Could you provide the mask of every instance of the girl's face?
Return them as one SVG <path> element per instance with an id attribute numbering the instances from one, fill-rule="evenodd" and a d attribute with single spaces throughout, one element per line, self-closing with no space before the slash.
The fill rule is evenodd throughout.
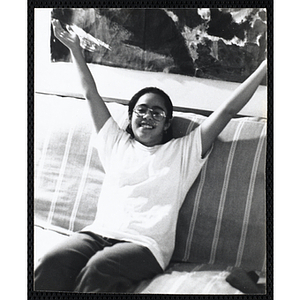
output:
<path id="1" fill-rule="evenodd" d="M 144 145 L 149 147 L 154 145 L 161 144 L 163 140 L 164 131 L 168 129 L 170 125 L 170 122 L 166 120 L 167 110 L 165 106 L 163 98 L 159 95 L 152 93 L 147 93 L 140 97 L 135 106 L 132 114 L 131 121 L 131 125 L 134 136 L 137 141 Z"/>

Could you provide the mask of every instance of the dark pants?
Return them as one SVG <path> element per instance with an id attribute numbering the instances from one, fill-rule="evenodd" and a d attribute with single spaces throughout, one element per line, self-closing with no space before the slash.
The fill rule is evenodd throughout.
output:
<path id="1" fill-rule="evenodd" d="M 46 254 L 39 262 L 35 272 L 35 290 L 62 291 L 93 292 L 127 292 L 140 281 L 152 278 L 163 271 L 157 261 L 149 249 L 133 243 L 104 238 L 98 235 L 88 232 L 81 232 L 75 234 Z"/>

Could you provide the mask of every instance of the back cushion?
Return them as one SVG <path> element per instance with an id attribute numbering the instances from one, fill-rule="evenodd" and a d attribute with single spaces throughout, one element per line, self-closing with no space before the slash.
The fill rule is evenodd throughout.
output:
<path id="1" fill-rule="evenodd" d="M 48 227 L 55 225 L 69 231 L 77 231 L 93 221 L 96 211 L 96 205 L 103 181 L 104 173 L 101 167 L 97 153 L 92 146 L 92 142 L 93 124 L 91 123 L 88 110 L 84 101 L 76 99 L 41 95 L 37 94 L 35 100 L 35 150 L 34 154 L 35 162 L 35 173 L 34 188 L 35 198 L 34 209 L 35 223 L 41 225 Z"/>
<path id="2" fill-rule="evenodd" d="M 214 144 L 214 148 L 209 159 L 190 190 L 181 209 L 178 221 L 176 246 L 173 258 L 175 260 L 191 262 L 201 262 L 213 264 L 227 264 L 238 267 L 242 266 L 252 269 L 260 270 L 264 269 L 265 249 L 265 171 L 266 143 L 265 139 L 266 129 L 265 123 L 244 118 L 232 120 L 224 130 Z"/>
<path id="3" fill-rule="evenodd" d="M 178 261 L 231 265 L 260 270 L 264 268 L 265 242 L 265 140 L 266 124 L 265 120 L 255 120 L 248 118 L 233 119 L 217 139 L 209 159 L 190 190 L 182 207 L 178 218 L 176 244 L 173 260 Z M 101 190 L 104 174 L 97 152 L 92 146 L 94 128 L 85 101 L 72 98 L 36 94 L 35 103 L 35 199 L 34 208 L 35 222 L 46 227 L 57 226 L 68 231 L 78 231 L 93 221 L 95 216 L 97 201 Z M 206 117 L 197 114 L 175 113 L 173 123 L 174 136 L 178 137 L 188 133 L 201 123 Z M 124 129 L 127 123 L 126 118 L 127 107 L 111 102 L 108 106 L 113 116 Z"/>

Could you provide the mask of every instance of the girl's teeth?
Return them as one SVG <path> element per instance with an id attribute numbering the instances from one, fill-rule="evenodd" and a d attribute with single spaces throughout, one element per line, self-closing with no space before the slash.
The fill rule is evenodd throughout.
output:
<path id="1" fill-rule="evenodd" d="M 153 126 L 145 124 L 142 124 L 142 127 L 152 129 L 153 127 Z"/>

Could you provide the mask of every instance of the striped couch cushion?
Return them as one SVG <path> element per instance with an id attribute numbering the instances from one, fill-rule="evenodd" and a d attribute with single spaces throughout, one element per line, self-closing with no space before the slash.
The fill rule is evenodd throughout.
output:
<path id="1" fill-rule="evenodd" d="M 256 121 L 245 118 L 232 120 L 221 134 L 215 143 L 213 151 L 207 163 L 199 175 L 189 192 L 181 209 L 178 221 L 176 248 L 173 256 L 174 260 L 190 262 L 199 262 L 211 264 L 222 264 L 259 270 L 264 269 L 265 259 L 265 177 L 266 124 L 264 121 Z"/>
<path id="2" fill-rule="evenodd" d="M 264 269 L 265 247 L 265 146 L 266 120 L 255 120 L 248 118 L 233 119 L 216 141 L 211 156 L 190 190 L 179 214 L 176 243 L 172 261 L 241 267 L 256 270 Z M 72 98 L 36 94 L 35 103 L 35 147 L 34 151 L 35 165 L 35 198 L 34 209 L 35 223 L 46 228 L 57 227 L 66 232 L 78 231 L 92 222 L 95 216 L 97 200 L 100 193 L 104 174 L 96 151 L 93 147 L 93 127 L 85 101 Z M 183 113 L 175 113 L 173 125 L 175 136 L 181 136 L 190 131 L 205 119 L 202 115 Z M 127 107 L 111 102 L 108 109 L 123 128 L 126 123 L 126 115 Z"/>
<path id="3" fill-rule="evenodd" d="M 243 294 L 243 293 L 226 282 L 226 278 L 232 270 L 232 268 L 219 265 L 200 264 L 190 263 L 180 263 L 174 264 L 172 263 L 164 273 L 155 277 L 154 279 L 142 281 L 134 290 L 134 293 L 147 294 L 225 294 Z"/>

